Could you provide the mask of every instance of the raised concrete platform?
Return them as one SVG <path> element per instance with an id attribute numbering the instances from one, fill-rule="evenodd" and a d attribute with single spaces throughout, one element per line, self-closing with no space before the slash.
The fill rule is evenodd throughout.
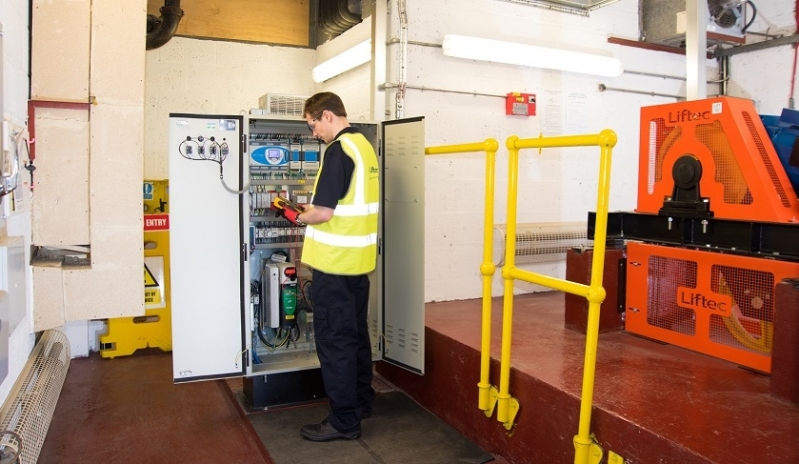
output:
<path id="1" fill-rule="evenodd" d="M 600 333 L 591 430 L 607 454 L 610 449 L 634 464 L 655 463 L 708 464 L 799 463 L 799 407 L 770 395 L 769 377 L 744 370 L 731 363 L 675 347 L 639 338 L 624 332 Z M 482 447 L 514 463 L 574 463 L 573 437 L 577 434 L 585 342 L 585 336 L 564 328 L 564 296 L 561 292 L 519 296 L 515 298 L 510 394 L 521 403 L 514 430 L 508 433 L 495 416 L 488 418 L 477 407 L 480 360 L 480 299 L 428 304 L 426 308 L 426 375 L 421 377 L 382 362 L 376 367 L 379 373 Z M 493 301 L 491 383 L 498 386 L 501 331 L 501 298 Z"/>

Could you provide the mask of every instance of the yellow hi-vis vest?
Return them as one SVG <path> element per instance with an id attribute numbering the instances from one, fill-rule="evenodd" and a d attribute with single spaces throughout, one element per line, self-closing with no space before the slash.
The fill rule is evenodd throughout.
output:
<path id="1" fill-rule="evenodd" d="M 379 171 L 378 162 L 373 147 L 361 133 L 344 133 L 337 138 L 343 150 L 354 162 L 354 169 L 350 185 L 345 197 L 339 200 L 333 216 L 327 223 L 307 225 L 301 261 L 310 267 L 326 273 L 338 275 L 359 275 L 369 273 L 376 268 L 379 197 Z M 316 192 L 316 184 L 321 176 L 318 175 L 313 188 Z"/>

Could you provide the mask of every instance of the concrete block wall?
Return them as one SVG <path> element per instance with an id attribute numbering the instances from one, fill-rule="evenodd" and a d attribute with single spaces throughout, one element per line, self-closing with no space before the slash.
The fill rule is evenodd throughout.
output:
<path id="1" fill-rule="evenodd" d="M 511 134 L 527 137 L 597 132 L 609 127 L 618 133 L 611 174 L 611 210 L 629 210 L 635 208 L 640 107 L 671 102 L 676 98 L 609 91 L 600 92 L 597 84 L 636 91 L 671 95 L 685 95 L 685 60 L 684 56 L 608 44 L 609 35 L 636 40 L 638 35 L 638 0 L 621 0 L 591 12 L 588 18 L 510 2 L 411 0 L 407 1 L 408 40 L 439 45 L 447 32 L 609 55 L 621 59 L 626 69 L 675 77 L 656 77 L 630 73 L 612 79 L 444 57 L 440 48 L 410 44 L 408 51 L 407 84 L 445 91 L 406 90 L 404 117 L 425 116 L 427 146 L 485 140 L 493 136 L 501 142 L 496 167 L 495 223 L 506 223 L 507 157 L 504 142 Z M 371 99 L 383 100 L 393 119 L 395 91 L 389 89 L 373 98 L 370 90 L 381 83 L 370 82 L 369 66 L 363 66 L 316 86 L 310 79 L 310 69 L 323 59 L 325 45 L 319 51 L 175 38 L 161 49 L 147 53 L 146 175 L 151 178 L 167 178 L 167 116 L 169 112 L 232 113 L 255 106 L 258 96 L 267 92 L 309 94 L 324 89 L 341 94 L 352 119 L 372 119 Z M 439 301 L 480 297 L 484 183 L 484 154 L 432 156 L 426 160 L 426 242 L 425 249 L 426 301 Z M 524 152 L 521 158 L 519 188 L 519 222 L 584 221 L 588 211 L 595 208 L 599 155 L 595 148 Z M 730 95 L 754 97 L 761 101 L 761 111 L 774 113 L 787 104 L 790 76 L 785 66 L 792 61 L 792 47 L 786 47 L 734 57 Z M 751 30 L 793 30 L 793 0 L 778 0 L 757 6 L 761 16 Z M 538 97 L 537 117 L 511 117 L 504 114 L 504 95 L 510 92 L 535 93 Z M 399 56 L 397 43 L 386 47 L 386 84 L 397 84 Z M 399 38 L 397 4 L 390 2 L 386 40 L 394 42 Z M 529 267 L 535 271 L 565 277 L 565 265 L 548 263 Z M 707 60 L 707 78 L 717 76 L 717 62 Z M 538 290 L 522 283 L 515 292 Z M 708 94 L 718 93 L 717 85 L 708 84 Z M 500 294 L 499 278 L 495 279 L 494 294 Z"/>
<path id="2" fill-rule="evenodd" d="M 141 212 L 142 208 L 145 48 L 146 0 L 52 2 L 35 0 L 33 4 L 33 26 L 31 99 L 76 104 L 57 109 L 38 109 L 36 113 L 37 167 L 41 172 L 33 202 L 33 246 L 90 246 L 90 265 L 74 267 L 54 267 L 51 262 L 33 270 L 34 330 L 40 330 L 62 325 L 66 321 L 139 315 L 144 313 L 142 272 L 143 240 Z"/>
<path id="3" fill-rule="evenodd" d="M 36 245 L 43 246 L 85 245 L 90 243 L 89 215 L 89 113 L 87 109 L 47 108 L 36 108 L 33 124 L 36 130 L 35 134 L 36 166 L 35 177 L 36 185 L 32 218 L 33 236 Z"/>
<path id="4" fill-rule="evenodd" d="M 170 113 L 231 114 L 236 115 L 258 107 L 258 98 L 267 93 L 275 93 L 310 96 L 315 88 L 309 72 L 314 65 L 314 50 L 266 45 L 190 39 L 175 37 L 163 46 L 146 52 L 146 90 L 144 150 L 144 175 L 146 179 L 168 179 L 168 119 Z"/>
<path id="5" fill-rule="evenodd" d="M 340 96 L 347 110 L 349 120 L 383 120 L 383 115 L 373 116 L 370 104 L 370 92 L 373 87 L 371 81 L 371 63 L 366 63 L 316 85 L 314 92 L 328 91 L 333 92 Z M 317 47 L 314 67 L 360 43 L 371 38 L 371 16 L 359 24 L 335 38 Z"/>
<path id="6" fill-rule="evenodd" d="M 43 0 L 32 0 L 33 21 L 31 35 L 31 45 L 34 55 L 31 61 L 31 100 L 39 100 L 84 103 L 88 101 L 89 91 L 91 15 L 91 0 L 82 0 L 63 2 L 55 2 Z"/>

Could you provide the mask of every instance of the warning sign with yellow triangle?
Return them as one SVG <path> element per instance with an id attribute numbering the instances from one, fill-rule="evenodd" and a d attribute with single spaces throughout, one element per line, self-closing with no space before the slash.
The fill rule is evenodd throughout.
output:
<path id="1" fill-rule="evenodd" d="M 145 262 L 144 271 L 144 283 L 145 287 L 158 287 L 159 285 L 156 279 L 153 275 L 149 268 L 148 268 L 146 263 Z"/>
<path id="2" fill-rule="evenodd" d="M 153 256 L 151 257 L 145 257 L 144 268 L 144 279 L 145 307 L 149 309 L 154 308 L 160 308 L 165 307 L 164 290 L 164 256 Z"/>

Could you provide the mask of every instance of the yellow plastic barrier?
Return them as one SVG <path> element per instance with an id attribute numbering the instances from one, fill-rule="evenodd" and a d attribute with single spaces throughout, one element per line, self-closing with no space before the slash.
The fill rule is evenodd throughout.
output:
<path id="1" fill-rule="evenodd" d="M 103 358 L 111 358 L 133 354 L 136 350 L 146 348 L 159 348 L 164 351 L 172 351 L 171 325 L 169 243 L 169 214 L 144 214 L 144 288 L 145 316 L 117 318 L 108 319 L 108 333 L 100 337 L 100 353 Z M 152 198 L 147 198 L 147 182 L 145 182 L 145 206 L 149 204 L 152 210 L 166 208 L 166 181 L 155 181 Z"/>

